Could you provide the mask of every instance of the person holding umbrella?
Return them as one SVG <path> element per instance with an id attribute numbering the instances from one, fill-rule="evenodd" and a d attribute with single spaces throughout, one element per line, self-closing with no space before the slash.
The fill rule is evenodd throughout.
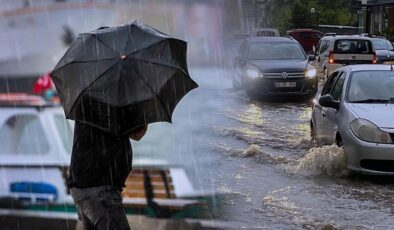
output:
<path id="1" fill-rule="evenodd" d="M 132 22 L 121 26 L 101 29 L 88 33 L 80 34 L 70 47 L 51 73 L 52 78 L 57 90 L 67 118 L 75 121 L 74 140 L 70 168 L 69 185 L 72 196 L 85 229 L 130 229 L 122 204 L 121 192 L 125 181 L 132 168 L 132 152 L 129 138 L 139 140 L 144 136 L 148 124 L 162 121 L 171 122 L 171 116 L 177 104 L 187 93 L 198 86 L 190 77 L 187 69 L 186 56 L 186 42 L 173 38 L 139 22 Z"/>

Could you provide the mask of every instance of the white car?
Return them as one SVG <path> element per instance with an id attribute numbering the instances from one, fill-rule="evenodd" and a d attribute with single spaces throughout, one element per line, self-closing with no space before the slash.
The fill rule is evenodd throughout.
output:
<path id="1" fill-rule="evenodd" d="M 394 175 L 394 71 L 392 66 L 388 65 L 351 65 L 337 69 L 332 73 L 322 89 L 318 94 L 314 102 L 312 113 L 311 126 L 311 132 L 312 136 L 320 145 L 331 144 L 335 143 L 339 146 L 343 146 L 347 161 L 347 167 L 351 170 L 369 174 L 388 175 Z"/>
<path id="2" fill-rule="evenodd" d="M 325 79 L 334 71 L 339 68 L 345 65 L 358 64 L 375 64 L 378 62 L 374 47 L 370 38 L 362 36 L 356 35 L 351 36 L 337 35 L 329 35 L 321 38 L 317 45 L 315 49 L 316 60 L 315 63 L 315 67 L 320 75 Z"/>

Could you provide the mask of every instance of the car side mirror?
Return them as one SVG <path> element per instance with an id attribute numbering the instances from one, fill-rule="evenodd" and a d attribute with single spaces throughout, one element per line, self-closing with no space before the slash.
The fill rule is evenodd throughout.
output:
<path id="1" fill-rule="evenodd" d="M 316 60 L 316 56 L 314 55 L 308 55 L 308 61 L 311 62 L 315 61 Z"/>
<path id="2" fill-rule="evenodd" d="M 340 104 L 339 102 L 334 100 L 332 96 L 327 94 L 328 95 L 321 96 L 319 99 L 319 104 L 324 107 L 335 108 L 333 109 L 339 110 Z"/>

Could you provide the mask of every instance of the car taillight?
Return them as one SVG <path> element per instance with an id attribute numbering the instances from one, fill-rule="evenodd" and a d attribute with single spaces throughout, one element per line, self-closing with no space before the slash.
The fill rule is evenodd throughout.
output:
<path id="1" fill-rule="evenodd" d="M 333 52 L 331 50 L 329 53 L 329 62 L 330 64 L 334 64 L 335 63 L 334 56 Z"/>
<path id="2" fill-rule="evenodd" d="M 376 52 L 373 52 L 373 55 L 372 64 L 377 64 L 377 57 Z"/>

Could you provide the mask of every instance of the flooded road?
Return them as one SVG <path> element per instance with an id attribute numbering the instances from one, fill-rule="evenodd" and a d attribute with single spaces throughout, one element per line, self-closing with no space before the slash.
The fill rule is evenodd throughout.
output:
<path id="1" fill-rule="evenodd" d="M 201 86 L 184 99 L 174 113 L 173 124 L 152 124 L 147 136 L 141 143 L 133 143 L 136 160 L 147 157 L 165 160 L 170 163 L 184 166 L 192 180 L 196 189 L 202 192 L 214 191 L 222 195 L 217 200 L 213 218 L 219 222 L 227 223 L 231 228 L 258 229 L 319 229 L 324 227 L 334 227 L 338 229 L 394 229 L 394 188 L 391 178 L 379 179 L 350 176 L 345 168 L 345 159 L 342 149 L 332 146 L 317 148 L 310 140 L 309 124 L 311 109 L 310 102 L 277 103 L 257 102 L 249 99 L 243 92 L 231 90 L 231 72 L 218 69 L 191 69 L 191 75 Z"/>

